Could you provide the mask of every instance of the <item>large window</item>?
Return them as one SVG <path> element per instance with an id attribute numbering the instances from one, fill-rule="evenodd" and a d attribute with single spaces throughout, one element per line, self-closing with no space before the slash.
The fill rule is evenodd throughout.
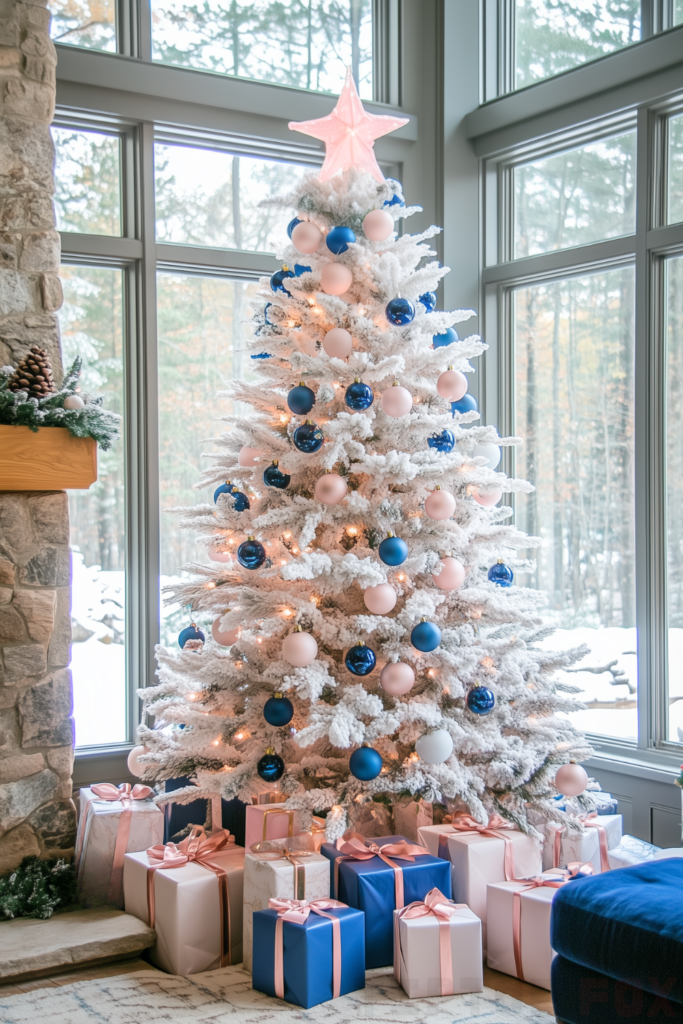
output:
<path id="1" fill-rule="evenodd" d="M 666 350 L 666 480 L 668 645 L 668 725 L 669 739 L 683 743 L 683 431 L 681 427 L 681 411 L 683 407 L 683 255 L 667 260 L 666 269 L 666 317 L 665 328 Z"/>

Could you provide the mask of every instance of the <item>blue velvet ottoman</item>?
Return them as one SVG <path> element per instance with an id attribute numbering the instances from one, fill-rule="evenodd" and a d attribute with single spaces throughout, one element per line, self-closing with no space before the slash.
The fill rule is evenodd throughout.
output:
<path id="1" fill-rule="evenodd" d="M 625 1021 L 664 1020 L 683 1023 L 683 859 L 671 858 L 606 872 L 597 876 L 576 879 L 559 889 L 551 907 L 551 945 L 557 953 L 552 970 L 552 994 L 556 1016 L 569 1024 L 615 1024 Z"/>

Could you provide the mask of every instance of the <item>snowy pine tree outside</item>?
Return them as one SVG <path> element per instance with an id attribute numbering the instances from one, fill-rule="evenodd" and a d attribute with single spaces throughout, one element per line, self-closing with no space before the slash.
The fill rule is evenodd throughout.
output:
<path id="1" fill-rule="evenodd" d="M 190 774 L 197 783 L 167 797 L 180 802 L 217 795 L 247 799 L 265 788 L 256 765 L 271 747 L 286 764 L 279 784 L 290 808 L 327 812 L 327 838 L 336 839 L 361 814 L 364 803 L 407 795 L 466 808 L 483 823 L 495 812 L 527 830 L 527 808 L 554 819 L 552 780 L 559 764 L 590 757 L 590 747 L 567 715 L 580 707 L 572 695 L 581 689 L 557 674 L 585 656 L 586 648 L 554 653 L 540 615 L 546 597 L 524 586 L 500 587 L 487 574 L 500 559 L 518 575 L 530 566 L 516 554 L 534 542 L 510 524 L 511 508 L 496 503 L 501 495 L 530 491 L 531 483 L 508 478 L 490 465 L 483 445 L 510 446 L 519 443 L 480 423 L 477 411 L 459 413 L 437 389 L 438 377 L 450 368 L 467 374 L 486 347 L 477 335 L 435 346 L 432 339 L 469 320 L 473 311 L 437 312 L 419 298 L 434 290 L 448 269 L 436 262 L 429 241 L 440 229 L 398 235 L 400 224 L 421 208 L 406 206 L 398 183 L 349 166 L 333 176 L 310 175 L 279 202 L 321 230 L 317 250 L 306 255 L 285 239 L 277 256 L 291 272 L 281 283 L 262 278 L 252 348 L 258 383 L 229 382 L 229 396 L 252 409 L 248 416 L 229 416 L 202 484 L 214 488 L 228 480 L 249 498 L 250 507 L 240 511 L 231 492 L 219 495 L 216 503 L 175 510 L 185 527 L 203 539 L 210 561 L 185 567 L 186 576 L 167 589 L 170 601 L 193 608 L 190 618 L 239 635 L 229 647 L 208 636 L 202 649 L 158 648 L 159 684 L 139 692 L 156 727 L 140 726 L 143 777 L 151 782 Z M 297 628 L 314 639 L 318 655 L 297 668 L 283 654 L 283 641 Z M 381 755 L 380 773 L 365 782 L 351 774 L 348 758 L 365 743 Z M 414 685 L 401 696 L 392 695 L 379 681 L 384 667 L 399 661 L 414 671 Z M 374 209 L 390 213 L 397 230 L 382 242 L 367 239 L 362 221 Z M 266 724 L 263 705 L 277 693 L 293 701 L 293 718 L 284 728 Z M 353 336 L 353 349 L 346 359 L 328 355 L 322 343 L 327 333 L 340 328 Z M 412 406 L 405 416 L 388 415 L 382 399 L 396 384 L 411 393 Z M 311 420 L 325 437 L 317 451 L 303 451 L 294 444 L 295 431 Z M 389 584 L 396 604 L 387 614 L 372 614 L 366 590 Z M 292 414 L 287 395 L 303 382 L 316 396 L 309 415 Z M 441 640 L 431 651 L 419 651 L 410 640 L 421 621 L 437 626 Z M 398 565 L 380 558 L 379 546 L 391 533 L 405 542 L 408 556 Z M 410 322 L 397 326 L 387 319 L 387 304 L 398 297 L 410 300 L 416 313 Z M 432 519 L 424 503 L 438 488 L 454 499 L 449 518 Z M 321 286 L 333 264 L 348 268 L 351 285 L 338 296 Z M 250 537 L 263 546 L 264 562 L 248 569 L 233 555 Z M 367 675 L 355 674 L 346 667 L 360 643 L 373 652 L 377 663 Z M 316 498 L 316 484 L 329 471 L 346 495 L 334 504 Z M 358 380 L 372 389 L 372 404 L 356 412 L 346 401 L 347 389 Z M 324 242 L 329 230 L 350 227 L 356 239 L 337 257 Z M 492 691 L 496 705 L 486 714 L 474 714 L 467 696 L 480 685 Z M 264 484 L 263 471 L 275 461 L 290 480 L 283 489 Z M 254 465 L 242 453 L 243 448 L 257 450 Z"/>

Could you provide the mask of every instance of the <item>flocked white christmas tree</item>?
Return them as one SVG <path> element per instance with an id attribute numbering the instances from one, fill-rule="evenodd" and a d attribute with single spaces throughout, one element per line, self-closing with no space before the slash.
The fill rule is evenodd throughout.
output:
<path id="1" fill-rule="evenodd" d="M 191 775 L 195 784 L 160 798 L 182 802 L 219 795 L 248 800 L 276 778 L 292 809 L 327 812 L 327 838 L 341 836 L 365 802 L 407 796 L 465 807 L 482 823 L 495 812 L 527 829 L 527 809 L 555 818 L 552 780 L 559 765 L 590 755 L 589 747 L 564 713 L 579 708 L 555 674 L 583 653 L 551 654 L 537 646 L 548 633 L 539 622 L 540 593 L 510 583 L 511 574 L 530 567 L 516 556 L 531 540 L 508 523 L 513 510 L 497 503 L 503 495 L 532 489 L 496 470 L 501 447 L 518 443 L 481 424 L 464 375 L 486 347 L 476 335 L 459 340 L 452 326 L 468 320 L 473 311 L 436 312 L 434 290 L 448 270 L 437 263 L 428 242 L 440 229 L 400 235 L 396 229 L 420 207 L 405 207 L 399 183 L 384 179 L 372 153 L 372 141 L 404 122 L 364 112 L 350 74 L 335 111 L 326 119 L 292 126 L 327 141 L 323 172 L 310 176 L 280 204 L 298 211 L 279 255 L 283 270 L 261 281 L 252 351 L 259 383 L 230 382 L 228 396 L 251 407 L 249 416 L 230 416 L 202 485 L 220 485 L 215 503 L 181 510 L 183 525 L 201 535 L 215 561 L 187 567 L 192 579 L 172 589 L 172 598 L 192 607 L 192 619 L 215 624 L 203 646 L 191 626 L 182 636 L 184 650 L 158 648 L 159 684 L 140 693 L 157 728 L 140 727 L 141 772 L 148 781 Z"/>

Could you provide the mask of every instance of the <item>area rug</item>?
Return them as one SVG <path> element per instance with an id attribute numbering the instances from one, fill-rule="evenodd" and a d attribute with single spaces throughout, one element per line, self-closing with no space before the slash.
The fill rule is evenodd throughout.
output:
<path id="1" fill-rule="evenodd" d="M 434 1024 L 549 1024 L 554 1018 L 511 997 L 488 988 L 477 994 L 409 1000 L 388 969 L 369 971 L 365 989 L 305 1010 L 254 991 L 251 987 L 251 976 L 237 966 L 189 977 L 179 977 L 148 971 L 36 990 L 0 999 L 0 1023 L 5 1024 L 117 1024 L 284 1024 Z"/>

